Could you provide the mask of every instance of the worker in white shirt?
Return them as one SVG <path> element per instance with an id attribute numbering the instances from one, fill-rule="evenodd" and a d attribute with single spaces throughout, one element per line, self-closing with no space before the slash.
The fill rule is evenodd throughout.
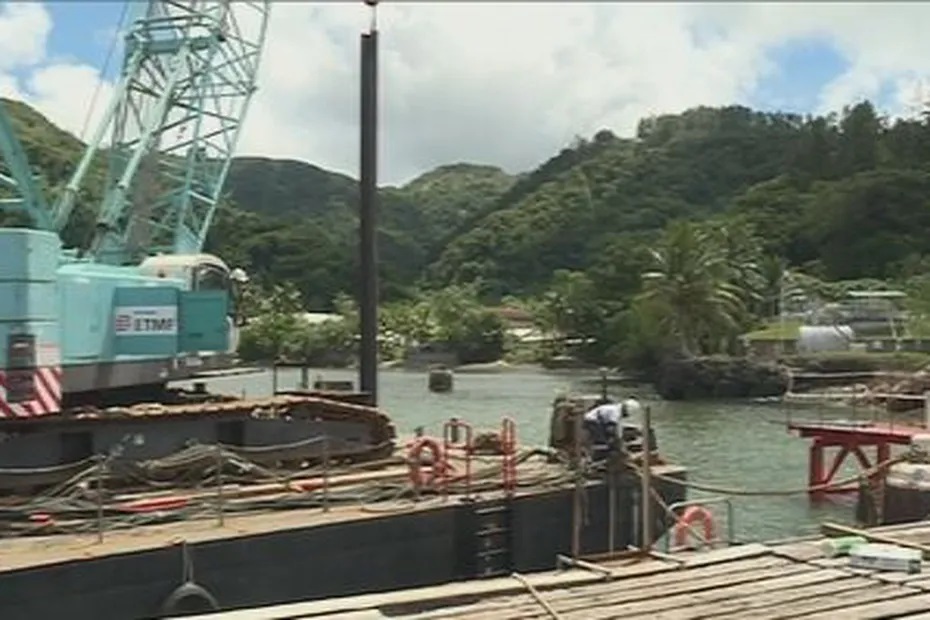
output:
<path id="1" fill-rule="evenodd" d="M 612 403 L 605 399 L 599 400 L 595 407 L 584 414 L 583 425 L 588 435 L 593 460 L 600 460 L 606 457 L 607 453 L 617 449 L 623 437 L 623 421 L 634 415 L 639 415 L 642 410 L 640 403 L 634 398 L 628 398 L 618 403 Z"/>

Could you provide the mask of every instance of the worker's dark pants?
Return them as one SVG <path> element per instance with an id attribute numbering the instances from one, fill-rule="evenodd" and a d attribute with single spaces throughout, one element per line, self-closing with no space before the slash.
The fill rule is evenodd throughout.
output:
<path id="1" fill-rule="evenodd" d="M 595 421 L 585 420 L 583 426 L 587 434 L 589 441 L 589 447 L 591 454 L 592 460 L 597 461 L 605 460 L 610 452 L 616 447 L 616 428 L 614 424 Z"/>

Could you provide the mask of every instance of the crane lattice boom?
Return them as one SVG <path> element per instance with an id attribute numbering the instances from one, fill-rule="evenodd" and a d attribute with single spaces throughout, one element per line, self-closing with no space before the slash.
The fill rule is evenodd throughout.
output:
<path id="1" fill-rule="evenodd" d="M 139 5 L 126 39 L 122 71 L 112 99 L 82 160 L 55 210 L 57 225 L 63 228 L 91 161 L 108 133 L 111 137 L 106 191 L 89 251 L 95 261 L 126 265 L 154 252 L 193 253 L 200 252 L 215 211 L 251 97 L 254 92 L 270 7 L 269 0 L 248 1 L 154 0 Z"/>

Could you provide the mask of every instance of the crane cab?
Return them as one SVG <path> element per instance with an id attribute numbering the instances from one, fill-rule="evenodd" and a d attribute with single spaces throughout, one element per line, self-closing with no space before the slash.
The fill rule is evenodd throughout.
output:
<path id="1" fill-rule="evenodd" d="M 188 290 L 221 290 L 230 291 L 231 283 L 230 275 L 231 271 L 224 261 L 214 255 L 206 254 L 192 254 L 188 255 L 158 255 L 149 257 L 143 260 L 138 269 L 140 274 L 147 277 L 183 280 L 189 286 Z"/>
<path id="2" fill-rule="evenodd" d="M 229 352 L 234 352 L 238 343 L 237 326 L 241 325 L 239 307 L 243 285 L 249 280 L 243 269 L 230 269 L 223 260 L 211 254 L 200 253 L 185 255 L 157 255 L 146 258 L 138 267 L 140 275 L 150 278 L 176 280 L 183 282 L 187 291 L 194 292 L 209 292 L 222 293 L 228 305 L 229 341 Z"/>

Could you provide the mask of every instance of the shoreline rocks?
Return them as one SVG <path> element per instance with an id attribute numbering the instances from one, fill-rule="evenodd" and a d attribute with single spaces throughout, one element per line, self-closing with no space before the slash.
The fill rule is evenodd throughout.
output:
<path id="1" fill-rule="evenodd" d="M 654 380 L 655 391 L 665 400 L 690 400 L 705 399 L 758 398 L 780 396 L 787 390 L 789 383 L 788 374 L 783 367 L 775 363 L 758 361 L 748 358 L 726 357 L 696 357 L 698 358 L 668 360 L 661 365 Z"/>

